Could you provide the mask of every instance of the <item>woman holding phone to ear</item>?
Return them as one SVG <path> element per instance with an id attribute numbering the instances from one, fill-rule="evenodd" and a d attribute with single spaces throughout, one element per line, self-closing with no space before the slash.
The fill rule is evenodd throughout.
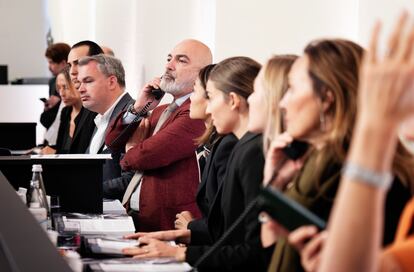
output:
<path id="1" fill-rule="evenodd" d="M 278 161 L 284 160 L 282 149 L 295 139 L 309 143 L 310 147 L 303 161 L 303 165 L 295 177 L 287 182 L 276 177 L 274 186 L 284 189 L 287 196 L 298 202 L 325 220 L 328 219 L 339 182 L 341 169 L 346 156 L 355 119 L 357 103 L 356 103 L 359 67 L 362 59 L 363 50 L 359 45 L 347 40 L 334 39 L 314 41 L 305 48 L 305 54 L 296 60 L 289 74 L 289 87 L 279 105 L 283 113 L 283 120 L 286 131 L 273 141 L 266 158 L 265 182 L 272 176 L 274 168 Z M 300 257 L 293 247 L 289 245 L 283 236 L 284 232 L 282 227 L 272 220 L 266 220 L 262 225 L 263 245 L 268 246 L 275 242 L 275 249 L 269 271 L 302 271 Z M 396 164 L 395 170 L 399 180 L 390 192 L 389 200 L 387 206 L 386 234 L 384 238 L 384 243 L 389 243 L 395 231 L 395 226 L 404 204 L 411 197 L 407 186 L 409 182 L 409 167 L 403 163 L 400 157 Z M 283 173 L 287 164 L 280 169 L 279 173 Z"/>
<path id="2" fill-rule="evenodd" d="M 408 203 L 401 218 L 394 243 L 381 253 L 381 241 L 383 233 L 384 215 L 384 204 L 388 206 L 392 176 L 395 172 L 395 162 L 399 152 L 398 129 L 407 121 L 412 121 L 414 114 L 414 82 L 413 78 L 414 68 L 414 29 L 408 19 L 407 13 L 403 13 L 389 38 L 387 56 L 381 58 L 377 56 L 379 24 L 374 29 L 368 51 L 365 55 L 361 70 L 361 81 L 359 86 L 358 113 L 356 125 L 351 143 L 346 165 L 343 171 L 340 187 L 332 216 L 329 223 L 329 233 L 320 233 L 312 226 L 301 227 L 289 235 L 289 240 L 301 251 L 302 262 L 307 271 L 413 271 L 414 267 L 413 255 L 414 251 L 413 221 L 414 203 L 413 199 Z M 406 158 L 407 163 L 412 163 L 412 158 Z"/>

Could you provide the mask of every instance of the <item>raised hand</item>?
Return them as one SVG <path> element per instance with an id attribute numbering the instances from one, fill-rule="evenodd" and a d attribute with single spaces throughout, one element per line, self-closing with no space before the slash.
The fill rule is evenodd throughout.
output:
<path id="1" fill-rule="evenodd" d="M 378 39 L 381 25 L 377 23 L 374 29 L 368 49 L 364 57 L 361 69 L 358 103 L 359 118 L 366 122 L 379 122 L 388 126 L 398 125 L 414 112 L 414 27 L 408 27 L 408 13 L 403 13 L 400 18 L 388 41 L 388 46 L 386 55 L 382 58 L 378 57 Z"/>

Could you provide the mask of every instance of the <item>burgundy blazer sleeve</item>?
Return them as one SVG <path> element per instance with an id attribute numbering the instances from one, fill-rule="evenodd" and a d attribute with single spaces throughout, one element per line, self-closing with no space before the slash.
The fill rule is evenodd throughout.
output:
<path id="1" fill-rule="evenodd" d="M 115 142 L 114 143 L 115 140 L 127 126 L 127 125 L 122 123 L 123 118 L 122 118 L 124 114 L 126 111 L 122 111 L 111 123 L 108 127 L 106 134 L 105 141 L 105 145 L 110 147 L 111 150 L 115 151 L 120 149 L 124 149 L 125 145 L 128 140 L 130 136 L 135 130 L 138 126 L 139 122 L 132 124 L 130 129 Z"/>
<path id="2" fill-rule="evenodd" d="M 178 108 L 157 133 L 142 141 L 128 151 L 121 162 L 121 165 L 124 170 L 140 170 L 140 171 L 160 168 L 180 160 L 194 155 L 195 145 L 194 139 L 201 135 L 206 127 L 201 120 L 192 120 L 189 116 L 189 109 L 190 101 L 188 100 Z M 151 129 L 153 131 L 161 113 L 162 109 L 158 109 L 152 115 L 150 119 Z"/>

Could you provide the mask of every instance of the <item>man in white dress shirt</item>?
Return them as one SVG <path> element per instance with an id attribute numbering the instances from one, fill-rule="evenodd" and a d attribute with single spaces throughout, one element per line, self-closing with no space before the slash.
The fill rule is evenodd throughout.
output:
<path id="1" fill-rule="evenodd" d="M 121 61 L 111 56 L 101 54 L 82 58 L 78 61 L 78 73 L 77 78 L 80 83 L 79 90 L 83 106 L 89 110 L 98 113 L 95 119 L 96 128 L 88 149 L 86 153 L 94 154 L 110 152 L 104 145 L 106 130 L 112 119 L 116 117 L 119 113 L 127 108 L 134 101 L 131 97 L 125 90 L 125 73 Z M 104 181 L 121 177 L 121 169 L 119 163 L 121 153 L 112 153 L 113 160 L 108 161 L 104 166 Z"/>

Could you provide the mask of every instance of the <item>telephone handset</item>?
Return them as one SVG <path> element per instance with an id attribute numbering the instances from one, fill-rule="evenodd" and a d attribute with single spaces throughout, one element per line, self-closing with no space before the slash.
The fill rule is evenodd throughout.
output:
<path id="1" fill-rule="evenodd" d="M 156 100 L 160 100 L 165 94 L 165 92 L 160 89 L 153 89 L 152 88 L 151 93 L 154 97 Z"/>
<path id="2" fill-rule="evenodd" d="M 317 215 L 300 204 L 282 193 L 279 189 L 274 188 L 271 186 L 267 186 L 262 189 L 257 200 L 261 210 L 265 211 L 275 220 L 290 231 L 292 231 L 303 225 L 315 225 L 320 230 L 326 229 L 326 222 Z M 295 160 L 299 159 L 305 154 L 309 147 L 308 143 L 296 140 L 295 140 L 283 149 L 283 151 L 288 158 L 288 159 Z"/>
<path id="3" fill-rule="evenodd" d="M 306 152 L 308 150 L 309 144 L 305 142 L 297 140 L 293 140 L 289 145 L 284 148 L 283 149 L 284 154 L 290 159 L 292 160 L 296 160 L 303 156 Z"/>

